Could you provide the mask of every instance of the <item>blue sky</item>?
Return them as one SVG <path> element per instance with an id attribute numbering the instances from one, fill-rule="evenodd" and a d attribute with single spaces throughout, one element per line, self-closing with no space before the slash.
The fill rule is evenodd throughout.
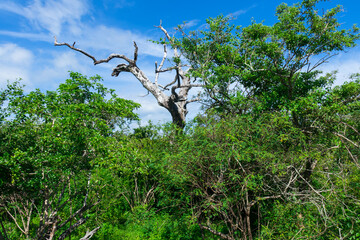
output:
<path id="1" fill-rule="evenodd" d="M 157 40 L 163 35 L 156 27 L 162 19 L 162 24 L 169 32 L 173 32 L 174 27 L 186 21 L 189 28 L 196 29 L 203 25 L 208 17 L 215 17 L 220 14 L 227 15 L 231 14 L 236 17 L 235 24 L 245 26 L 249 25 L 252 18 L 270 25 L 277 21 L 274 15 L 276 6 L 283 2 L 292 4 L 298 1 L 242 0 L 217 0 L 197 1 L 193 0 L 171 1 L 104 0 L 0 0 L 0 87 L 4 87 L 8 80 L 13 81 L 21 77 L 28 91 L 38 88 L 45 90 L 53 90 L 68 77 L 68 70 L 76 71 L 88 76 L 98 74 L 104 78 L 104 83 L 107 87 L 114 88 L 121 97 L 133 100 L 143 105 L 139 112 L 143 121 L 171 121 L 170 116 L 166 110 L 160 107 L 152 96 L 142 97 L 147 93 L 133 76 L 127 73 L 120 74 L 117 78 L 111 77 L 111 70 L 118 62 L 114 61 L 107 64 L 93 65 L 90 59 L 65 47 L 54 47 L 53 35 L 57 36 L 59 42 L 77 42 L 76 46 L 87 51 L 98 58 L 105 58 L 112 53 L 119 53 L 132 56 L 133 52 L 132 42 L 136 41 L 139 47 L 139 56 L 138 65 L 151 79 L 154 74 L 154 62 L 162 60 L 162 47 L 155 45 L 147 40 Z M 360 71 L 360 48 L 357 47 L 335 57 L 327 64 L 321 67 L 324 71 L 339 70 L 338 83 L 345 81 L 349 74 Z M 320 4 L 325 10 L 341 3 L 344 7 L 344 11 L 338 15 L 339 20 L 344 28 L 349 28 L 355 23 L 360 24 L 360 1 L 350 0 L 334 0 Z M 189 105 L 189 118 L 193 117 L 198 112 L 199 104 Z M 162 76 L 164 82 L 172 77 L 169 73 Z"/>

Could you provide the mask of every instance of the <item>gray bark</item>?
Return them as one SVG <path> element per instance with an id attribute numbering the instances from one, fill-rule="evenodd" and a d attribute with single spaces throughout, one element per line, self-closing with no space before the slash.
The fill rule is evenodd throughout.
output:
<path id="1" fill-rule="evenodd" d="M 75 42 L 71 45 L 67 43 L 58 43 L 55 36 L 55 46 L 66 46 L 74 50 L 79 52 L 92 59 L 95 65 L 106 62 L 108 62 L 114 58 L 118 58 L 123 59 L 126 63 L 119 64 L 113 69 L 112 76 L 117 76 L 122 72 L 128 72 L 135 76 L 145 89 L 149 91 L 155 98 L 160 106 L 164 107 L 171 114 L 173 123 L 182 130 L 185 126 L 187 112 L 187 104 L 195 101 L 188 99 L 189 91 L 192 87 L 202 87 L 198 84 L 192 84 L 190 78 L 187 73 L 189 69 L 185 71 L 183 69 L 184 67 L 181 63 L 181 61 L 177 62 L 172 68 L 163 69 L 163 65 L 167 57 L 166 45 L 164 45 L 164 55 L 159 66 L 155 62 L 155 80 L 151 81 L 141 69 L 136 64 L 138 53 L 138 48 L 135 42 L 134 43 L 135 50 L 134 51 L 134 58 L 132 59 L 120 54 L 111 54 L 107 59 L 98 60 L 87 52 L 75 47 Z M 161 86 L 158 82 L 159 74 L 164 72 L 176 70 L 175 80 L 165 86 Z M 171 46 L 175 46 L 173 40 L 165 29 L 161 25 L 157 27 L 162 30 Z M 176 48 L 174 48 L 174 52 L 175 58 L 179 59 L 181 57 Z M 170 94 L 165 94 L 166 90 Z"/>

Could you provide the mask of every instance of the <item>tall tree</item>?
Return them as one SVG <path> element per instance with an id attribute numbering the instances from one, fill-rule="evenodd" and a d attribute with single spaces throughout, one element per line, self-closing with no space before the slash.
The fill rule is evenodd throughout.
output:
<path id="1" fill-rule="evenodd" d="M 254 212 L 254 207 L 264 207 L 273 210 L 274 200 L 294 206 L 299 202 L 309 205 L 313 204 L 309 216 L 319 216 L 324 222 L 320 230 L 304 232 L 303 227 L 287 238 L 295 238 L 296 234 L 308 237 L 327 232 L 331 237 L 337 230 L 341 239 L 342 230 L 333 225 L 340 218 L 336 204 L 354 203 L 347 196 L 337 198 L 337 203 L 329 201 L 331 194 L 341 196 L 341 186 L 333 183 L 343 176 L 342 172 L 351 171 L 337 164 L 339 151 L 352 170 L 357 172 L 358 160 L 355 153 L 357 148 L 358 130 L 354 121 L 358 116 L 351 108 L 358 108 L 357 83 L 347 84 L 341 90 L 329 91 L 325 89 L 334 78 L 331 74 L 321 77 L 318 68 L 339 52 L 356 45 L 356 41 L 360 38 L 359 30 L 356 26 L 348 30 L 342 30 L 336 16 L 341 10 L 340 6 L 321 13 L 316 6 L 322 0 L 304 0 L 292 6 L 281 4 L 275 11 L 279 21 L 272 26 L 254 22 L 246 28 L 235 27 L 229 23 L 229 18 L 219 17 L 208 20 L 209 29 L 188 34 L 180 29 L 184 36 L 176 41 L 177 46 L 191 64 L 190 74 L 204 83 L 207 96 L 213 107 L 228 113 L 250 113 L 234 117 L 242 124 L 238 126 L 236 120 L 227 118 L 220 122 L 221 129 L 216 129 L 218 118 L 213 122 L 199 124 L 206 127 L 195 133 L 192 140 L 182 142 L 187 151 L 180 151 L 180 157 L 172 156 L 176 164 L 182 159 L 186 159 L 180 174 L 187 174 L 191 189 L 188 195 L 192 196 L 191 205 L 200 227 L 209 231 L 225 239 L 250 239 L 261 232 L 262 226 L 261 214 Z M 351 217 L 356 215 L 357 209 L 349 208 L 350 214 L 343 216 L 350 225 L 356 223 L 359 219 Z M 333 179 L 322 173 L 322 167 L 328 170 L 329 166 L 335 166 Z M 340 100 L 332 97 L 343 91 L 344 95 Z M 306 220 L 299 220 L 299 226 L 304 226 Z M 342 135 L 341 130 L 353 137 Z M 231 145 L 233 140 L 240 145 Z M 333 150 L 342 147 L 344 151 Z M 302 200 L 292 201 L 292 197 Z M 347 235 L 353 230 L 349 227 Z M 231 136 L 231 131 L 235 131 L 235 135 Z M 309 226 L 315 222 L 308 221 Z M 224 128 L 230 122 L 231 126 Z M 330 217 L 326 212 L 332 212 Z M 246 143 L 248 136 L 250 141 Z"/>
<path id="2" fill-rule="evenodd" d="M 223 108 L 241 108 L 237 111 L 243 110 L 240 103 L 243 97 L 262 98 L 266 109 L 278 109 L 280 105 L 285 105 L 299 97 L 305 96 L 313 89 L 325 86 L 328 82 L 327 78 L 319 77 L 318 67 L 327 62 L 331 57 L 348 48 L 354 47 L 360 37 L 359 30 L 354 24 L 353 29 L 343 30 L 336 17 L 342 10 L 341 5 L 323 12 L 316 5 L 323 0 L 305 0 L 291 6 L 284 3 L 278 6 L 276 10 L 277 21 L 274 25 L 269 26 L 253 21 L 249 26 L 242 28 L 230 24 L 230 19 L 222 16 L 208 20 L 209 29 L 188 34 L 183 31 L 183 36 L 177 43 L 178 47 L 191 64 L 192 68 L 191 72 L 192 76 L 200 78 L 206 86 L 207 95 L 212 101 L 213 105 Z"/>

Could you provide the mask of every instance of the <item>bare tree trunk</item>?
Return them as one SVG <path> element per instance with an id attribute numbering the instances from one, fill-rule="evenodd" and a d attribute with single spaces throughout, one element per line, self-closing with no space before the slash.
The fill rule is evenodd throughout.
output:
<path id="1" fill-rule="evenodd" d="M 178 61 L 174 61 L 174 66 L 167 68 L 163 68 L 164 63 L 167 58 L 167 49 L 164 43 L 164 54 L 160 64 L 155 63 L 155 78 L 152 82 L 137 65 L 138 49 L 137 45 L 134 41 L 134 47 L 135 47 L 133 60 L 124 55 L 118 54 L 111 54 L 108 58 L 99 60 L 88 53 L 80 49 L 75 47 L 75 42 L 71 45 L 67 43 L 58 43 L 56 37 L 54 45 L 57 46 L 66 46 L 74 50 L 79 52 L 92 59 L 95 65 L 102 63 L 108 62 L 114 58 L 118 58 L 123 59 L 126 63 L 119 64 L 113 69 L 112 76 L 117 76 L 122 72 L 129 72 L 136 77 L 145 89 L 155 97 L 159 105 L 168 110 L 172 117 L 172 121 L 179 129 L 183 129 L 185 126 L 187 111 L 187 104 L 199 100 L 197 99 L 188 99 L 189 90 L 193 87 L 203 87 L 199 84 L 193 84 L 188 74 L 189 68 L 184 71 L 184 65 L 180 62 L 181 56 L 178 52 L 173 39 L 161 25 L 159 27 L 164 33 L 169 44 L 174 49 L 174 59 L 178 59 Z M 158 82 L 159 74 L 167 71 L 175 71 L 176 73 L 173 81 L 164 86 L 160 85 Z M 165 94 L 166 90 L 169 94 Z"/>
<path id="2" fill-rule="evenodd" d="M 186 114 L 186 109 L 182 109 L 178 106 L 175 104 L 171 104 L 171 108 L 170 106 L 169 110 L 172 116 L 172 121 L 175 125 L 181 129 L 183 129 L 185 127 L 185 123 L 186 119 L 185 120 Z"/>

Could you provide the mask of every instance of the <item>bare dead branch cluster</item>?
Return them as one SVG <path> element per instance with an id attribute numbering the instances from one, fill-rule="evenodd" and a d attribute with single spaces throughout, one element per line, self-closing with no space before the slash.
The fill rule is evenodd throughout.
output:
<path id="1" fill-rule="evenodd" d="M 49 194 L 46 193 L 43 205 L 40 216 L 40 225 L 38 229 L 37 234 L 38 239 L 43 239 L 50 240 L 54 237 L 56 232 L 62 229 L 67 225 L 70 224 L 61 234 L 58 239 L 60 240 L 64 239 L 71 234 L 72 231 L 87 221 L 89 217 L 84 217 L 84 213 L 99 203 L 99 200 L 97 200 L 93 203 L 88 203 L 89 192 L 90 188 L 90 174 L 87 184 L 87 190 L 84 196 L 83 206 L 73 213 L 66 219 L 60 219 L 59 212 L 72 200 L 70 195 L 68 199 L 64 199 L 66 188 L 71 189 L 71 184 L 70 179 L 64 182 L 60 193 L 57 191 L 49 191 Z M 73 220 L 76 223 L 72 223 Z"/>
<path id="2" fill-rule="evenodd" d="M 12 219 L 16 226 L 22 233 L 27 238 L 28 238 L 30 229 L 30 223 L 32 218 L 34 207 L 34 201 L 26 198 L 27 197 L 20 195 L 22 194 L 15 193 L 10 196 L 7 198 L 3 197 L 5 196 L 0 196 L 0 207 L 5 210 L 5 211 L 8 215 Z"/>
<path id="3" fill-rule="evenodd" d="M 164 55 L 159 65 L 155 61 L 155 78 L 153 83 L 136 64 L 138 57 L 138 47 L 135 41 L 134 44 L 134 57 L 131 59 L 124 55 L 120 54 L 111 54 L 105 59 L 98 60 L 93 56 L 85 51 L 75 47 L 75 42 L 71 45 L 68 43 L 59 43 L 55 35 L 55 39 L 54 46 L 66 46 L 75 51 L 79 52 L 93 60 L 94 65 L 102 63 L 106 63 L 115 58 L 124 60 L 126 63 L 118 64 L 113 70 L 111 75 L 116 77 L 122 72 L 128 72 L 135 76 L 147 91 L 153 95 L 158 102 L 159 105 L 167 109 L 171 115 L 175 124 L 182 129 L 185 125 L 185 121 L 187 112 L 187 104 L 198 101 L 198 98 L 188 99 L 190 89 L 194 87 L 204 87 L 200 84 L 193 84 L 188 74 L 189 68 L 184 70 L 185 65 L 182 64 L 181 61 L 176 61 L 172 67 L 163 68 L 165 62 L 168 58 L 167 53 L 168 53 L 166 44 L 164 44 Z M 170 46 L 172 46 L 175 58 L 180 60 L 181 56 L 178 50 L 175 46 L 174 40 L 167 31 L 161 24 L 157 26 L 164 34 Z M 170 72 L 175 71 L 176 73 L 173 81 L 164 85 L 159 84 L 159 77 L 160 73 Z M 170 91 L 168 96 L 165 91 Z"/>
<path id="4" fill-rule="evenodd" d="M 77 210 L 66 218 L 61 214 L 64 208 L 70 204 L 73 195 L 66 193 L 66 189 L 71 189 L 71 182 L 68 180 L 62 180 L 56 188 L 50 189 L 44 189 L 42 208 L 38 208 L 34 199 L 29 198 L 18 193 L 14 193 L 5 198 L 4 196 L 0 196 L 0 205 L 5 211 L 25 237 L 28 240 L 30 236 L 30 224 L 34 216 L 34 211 L 36 211 L 38 216 L 40 216 L 40 223 L 36 230 L 36 239 L 41 240 L 50 240 L 54 239 L 55 235 L 61 233 L 58 238 L 61 240 L 67 237 L 78 227 L 85 223 L 89 218 L 84 216 L 84 214 L 99 203 L 99 200 L 93 201 L 89 204 L 90 176 L 87 186 L 87 191 L 84 196 L 83 206 Z M 91 231 L 86 233 L 82 239 L 90 239 L 97 231 L 101 227 L 97 227 Z M 75 190 L 74 195 L 78 194 Z"/>

